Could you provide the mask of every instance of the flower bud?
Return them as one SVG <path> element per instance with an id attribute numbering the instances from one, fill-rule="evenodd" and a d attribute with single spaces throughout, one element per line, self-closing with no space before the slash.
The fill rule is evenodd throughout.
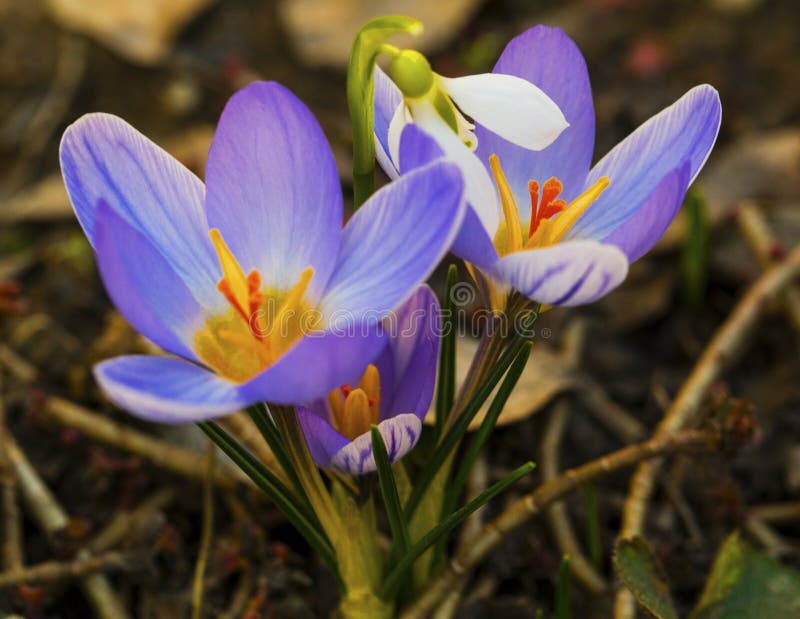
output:
<path id="1" fill-rule="evenodd" d="M 430 91 L 434 82 L 433 72 L 427 59 L 418 51 L 406 49 L 399 52 L 390 60 L 389 71 L 393 80 L 406 98 L 418 98 Z"/>

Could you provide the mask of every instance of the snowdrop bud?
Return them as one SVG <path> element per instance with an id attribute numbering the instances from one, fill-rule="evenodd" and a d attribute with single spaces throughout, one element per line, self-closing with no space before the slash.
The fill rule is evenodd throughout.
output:
<path id="1" fill-rule="evenodd" d="M 406 98 L 419 98 L 429 92 L 434 83 L 434 75 L 428 60 L 418 51 L 406 49 L 399 52 L 391 59 L 389 71 L 393 80 Z"/>

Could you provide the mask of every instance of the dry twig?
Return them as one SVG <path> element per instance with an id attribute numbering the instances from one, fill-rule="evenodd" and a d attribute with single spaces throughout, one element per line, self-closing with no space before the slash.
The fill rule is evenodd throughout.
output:
<path id="1" fill-rule="evenodd" d="M 180 475 L 202 482 L 205 476 L 205 457 L 177 446 L 169 442 L 155 438 L 117 423 L 105 416 L 95 413 L 75 404 L 57 397 L 48 397 L 43 404 L 42 412 L 45 416 L 78 431 L 91 438 L 121 450 L 129 452 L 148 460 L 155 465 Z M 250 482 L 237 470 L 219 467 L 214 472 L 214 482 L 217 486 L 227 489 L 234 489 Z"/>
<path id="2" fill-rule="evenodd" d="M 17 478 L 6 450 L 2 447 L 6 444 L 8 431 L 6 426 L 5 407 L 3 391 L 3 372 L 0 368 L 0 483 L 2 495 L 2 518 L 4 535 L 3 539 L 2 554 L 3 567 L 7 570 L 14 570 L 23 567 L 22 522 L 17 499 Z"/>
<path id="3" fill-rule="evenodd" d="M 52 539 L 68 525 L 68 517 L 20 448 L 12 438 L 7 436 L 3 445 L 17 477 L 22 496 L 34 519 L 47 536 Z M 80 577 L 80 586 L 91 602 L 99 619 L 127 619 L 129 615 L 104 574 L 96 573 Z M 89 550 L 82 550 L 77 555 L 76 560 L 83 560 L 91 557 Z"/>
<path id="4" fill-rule="evenodd" d="M 607 587 L 605 580 L 597 571 L 583 553 L 570 522 L 566 507 L 562 500 L 554 503 L 546 510 L 545 515 L 561 555 L 570 555 L 570 570 L 574 577 L 588 590 L 594 594 L 601 594 Z M 540 460 L 539 464 L 543 482 L 547 482 L 557 477 L 559 468 L 559 448 L 569 416 L 569 403 L 563 399 L 556 403 L 543 434 L 540 450 Z"/>
<path id="5" fill-rule="evenodd" d="M 742 351 L 749 336 L 755 328 L 764 308 L 772 301 L 782 294 L 800 273 L 800 246 L 786 256 L 785 260 L 770 269 L 755 282 L 715 334 L 682 387 L 654 434 L 655 439 L 663 439 L 692 425 L 695 421 L 708 389 L 728 366 Z M 656 477 L 663 463 L 659 458 L 640 464 L 631 481 L 629 494 L 625 504 L 620 538 L 629 538 L 642 533 L 649 499 L 653 491 Z M 614 619 L 631 619 L 635 616 L 636 606 L 632 595 L 626 590 L 620 590 L 615 601 Z"/>
<path id="6" fill-rule="evenodd" d="M 631 445 L 574 469 L 567 470 L 554 479 L 541 485 L 535 490 L 519 499 L 504 511 L 493 521 L 485 525 L 478 536 L 472 539 L 471 543 L 456 553 L 445 569 L 427 588 L 412 605 L 400 615 L 401 619 L 421 619 L 428 616 L 446 595 L 490 552 L 513 530 L 539 514 L 553 503 L 582 485 L 621 469 L 635 465 L 647 459 L 693 450 L 714 447 L 714 437 L 705 431 L 689 430 L 662 438 L 654 438 L 642 443 Z"/>
<path id="7" fill-rule="evenodd" d="M 0 589 L 7 588 L 22 584 L 46 584 L 81 578 L 100 572 L 131 569 L 132 564 L 138 563 L 134 555 L 113 551 L 95 556 L 87 553 L 71 561 L 47 561 L 34 566 L 18 568 L 0 573 Z"/>
<path id="8" fill-rule="evenodd" d="M 781 261 L 785 254 L 785 250 L 771 229 L 763 213 L 756 203 L 748 200 L 743 202 L 738 205 L 736 220 L 740 231 L 755 255 L 763 269 L 767 269 Z M 785 311 L 796 329 L 800 329 L 800 285 L 794 284 L 787 287 L 784 295 Z"/>

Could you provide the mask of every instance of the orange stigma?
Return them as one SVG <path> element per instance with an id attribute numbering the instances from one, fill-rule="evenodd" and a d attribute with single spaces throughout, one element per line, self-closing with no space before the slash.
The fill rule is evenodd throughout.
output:
<path id="1" fill-rule="evenodd" d="M 531 219 L 529 229 L 529 238 L 533 236 L 538 228 L 541 221 L 547 219 L 564 210 L 567 206 L 566 202 L 562 199 L 555 199 L 561 192 L 563 188 L 562 182 L 553 176 L 543 186 L 542 191 L 541 202 L 539 199 L 539 185 L 536 181 L 530 180 L 528 186 L 531 199 Z"/>

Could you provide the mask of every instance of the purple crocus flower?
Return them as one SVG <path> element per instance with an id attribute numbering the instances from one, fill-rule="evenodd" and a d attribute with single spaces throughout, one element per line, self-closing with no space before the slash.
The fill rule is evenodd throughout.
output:
<path id="1" fill-rule="evenodd" d="M 513 75 L 534 83 L 560 107 L 569 125 L 545 150 L 533 151 L 508 141 L 477 122 L 475 129 L 478 144 L 473 156 L 481 165 L 459 163 L 463 170 L 495 182 L 501 200 L 475 200 L 468 191 L 470 205 L 453 251 L 478 268 L 488 277 L 494 304 L 501 305 L 507 291 L 512 287 L 537 302 L 554 305 L 578 305 L 594 301 L 620 284 L 626 276 L 629 264 L 649 251 L 665 231 L 679 209 L 688 188 L 702 168 L 718 135 L 722 110 L 717 91 L 709 85 L 698 86 L 644 124 L 590 168 L 594 145 L 595 121 L 590 83 L 585 62 L 575 43 L 562 30 L 537 25 L 510 41 L 494 68 L 495 73 Z M 376 84 L 376 138 L 384 153 L 379 160 L 391 176 L 406 172 L 444 152 L 451 155 L 437 136 L 406 128 L 402 135 L 397 158 L 384 156 L 392 151 L 386 120 L 403 97 L 385 76 L 378 75 Z"/>
<path id="2" fill-rule="evenodd" d="M 410 451 L 420 437 L 423 420 L 433 396 L 439 347 L 440 326 L 439 305 L 431 289 L 424 285 L 398 310 L 383 322 L 388 337 L 383 349 L 370 364 L 360 368 L 350 381 L 309 406 L 298 408 L 298 415 L 312 455 L 317 464 L 355 475 L 374 471 L 376 466 L 372 448 L 371 425 L 377 424 L 387 448 L 390 461 L 394 462 Z"/>
<path id="3" fill-rule="evenodd" d="M 115 115 L 88 114 L 66 130 L 60 150 L 62 173 L 77 216 L 96 253 L 100 274 L 115 305 L 136 329 L 175 357 L 125 356 L 100 363 L 94 370 L 100 386 L 115 403 L 141 417 L 166 422 L 196 421 L 222 415 L 257 401 L 293 404 L 315 400 L 349 379 L 383 348 L 386 337 L 379 326 L 382 318 L 403 302 L 430 273 L 451 243 L 464 212 L 461 175 L 457 167 L 445 161 L 434 162 L 377 192 L 342 229 L 342 195 L 332 151 L 312 113 L 290 92 L 279 84 L 255 82 L 234 95 L 225 107 L 207 159 L 206 186 L 186 168 Z"/>

